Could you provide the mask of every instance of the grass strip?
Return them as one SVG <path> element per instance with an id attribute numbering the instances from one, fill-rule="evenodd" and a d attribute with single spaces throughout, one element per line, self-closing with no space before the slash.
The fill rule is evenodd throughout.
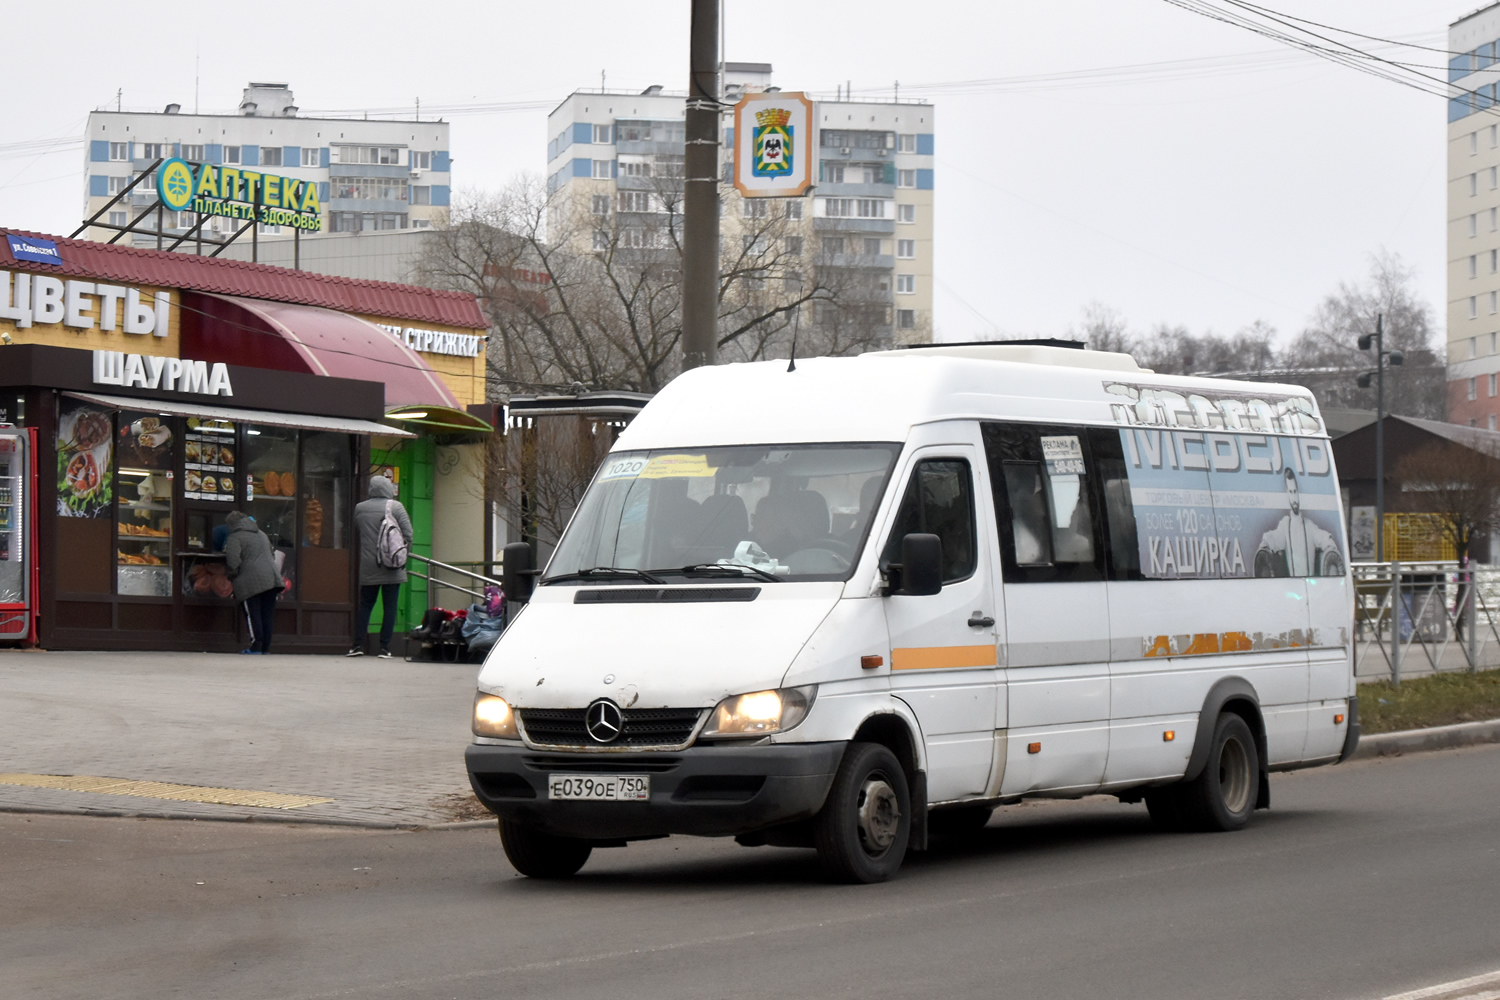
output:
<path id="1" fill-rule="evenodd" d="M 1358 688 L 1360 721 L 1363 733 L 1372 734 L 1500 718 L 1500 669 L 1473 673 L 1465 672 L 1444 673 L 1404 680 L 1398 689 L 1387 681 L 1360 684 Z"/>

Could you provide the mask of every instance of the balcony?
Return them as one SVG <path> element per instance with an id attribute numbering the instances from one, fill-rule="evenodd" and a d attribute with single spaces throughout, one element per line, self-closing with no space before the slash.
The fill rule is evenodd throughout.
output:
<path id="1" fill-rule="evenodd" d="M 327 168 L 331 179 L 342 177 L 373 178 L 406 178 L 411 174 L 411 168 L 403 165 L 351 164 L 334 163 Z M 431 171 L 423 171 L 424 175 Z"/>
<path id="2" fill-rule="evenodd" d="M 820 145 L 816 147 L 814 155 L 816 159 L 835 160 L 878 161 L 889 160 L 894 161 L 895 155 L 895 149 L 871 147 L 844 147 Z"/>
<path id="3" fill-rule="evenodd" d="M 869 184 L 865 183 L 843 183 L 821 182 L 816 185 L 815 192 L 818 196 L 843 197 L 872 197 L 890 199 L 895 198 L 896 188 L 894 182 L 888 184 L 882 183 Z"/>
<path id="4" fill-rule="evenodd" d="M 895 258 L 889 254 L 836 253 L 835 254 L 821 255 L 818 259 L 823 266 L 851 269 L 869 269 L 889 272 L 895 268 Z"/>
<path id="5" fill-rule="evenodd" d="M 625 141 L 615 142 L 615 149 L 618 154 L 633 155 L 671 155 L 680 156 L 684 155 L 685 147 L 685 141 L 655 140 L 647 140 Z"/>
<path id="6" fill-rule="evenodd" d="M 820 232 L 838 232 L 895 235 L 895 219 L 824 218 L 819 217 L 814 219 L 814 230 Z"/>

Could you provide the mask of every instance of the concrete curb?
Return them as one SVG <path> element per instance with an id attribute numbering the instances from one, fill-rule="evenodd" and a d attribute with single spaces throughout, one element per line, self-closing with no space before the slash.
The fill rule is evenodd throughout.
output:
<path id="1" fill-rule="evenodd" d="M 1390 756 L 1398 756 L 1402 754 L 1500 742 L 1500 719 L 1496 719 L 1362 736 L 1358 748 L 1350 759 L 1366 759 Z"/>
<path id="2" fill-rule="evenodd" d="M 399 823 L 348 819 L 236 813 L 204 814 L 154 810 L 132 810 L 80 807 L 43 807 L 0 805 L 0 813 L 35 815 L 63 815 L 117 818 L 157 819 L 183 821 L 234 822 L 268 825 L 285 824 L 303 826 L 322 826 L 353 829 L 417 832 L 422 831 L 448 831 L 487 828 L 495 826 L 495 820 L 460 821 L 436 823 Z"/>

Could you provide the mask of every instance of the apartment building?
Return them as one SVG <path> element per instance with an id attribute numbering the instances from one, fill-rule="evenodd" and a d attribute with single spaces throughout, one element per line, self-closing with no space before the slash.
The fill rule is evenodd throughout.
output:
<path id="1" fill-rule="evenodd" d="M 250 83 L 235 114 L 184 114 L 176 103 L 154 113 L 99 110 L 90 113 L 86 126 L 84 220 L 101 211 L 135 178 L 161 157 L 180 157 L 186 161 L 262 171 L 316 184 L 324 233 L 338 233 L 428 228 L 447 213 L 451 187 L 449 125 L 444 122 L 301 117 L 291 88 L 285 83 Z M 148 176 L 98 221 L 111 226 L 123 226 L 157 202 L 154 176 Z M 193 212 L 164 212 L 165 229 L 184 232 L 198 222 Z M 242 221 L 216 217 L 204 224 L 208 233 L 221 235 L 245 225 Z M 261 239 L 291 238 L 291 227 L 260 226 Z M 107 240 L 118 231 L 95 225 L 86 234 L 90 239 Z M 155 247 L 156 237 L 126 236 L 125 240 Z M 155 213 L 146 223 L 154 229 Z"/>
<path id="2" fill-rule="evenodd" d="M 816 186 L 799 199 L 742 199 L 732 185 L 733 103 L 746 93 L 774 90 L 771 64 L 728 62 L 723 70 L 726 113 L 721 128 L 721 258 L 729 267 L 745 251 L 758 251 L 765 239 L 777 240 L 778 260 L 801 260 L 797 273 L 819 273 L 820 280 L 850 292 L 841 297 L 864 301 L 863 321 L 884 328 L 892 342 L 927 341 L 932 337 L 935 108 L 926 103 L 845 99 L 813 101 L 813 155 Z M 679 210 L 684 154 L 684 95 L 653 86 L 642 92 L 575 91 L 548 116 L 547 188 L 555 197 L 551 231 L 583 250 L 616 245 L 646 247 L 665 244 L 664 220 Z"/>
<path id="3" fill-rule="evenodd" d="M 1450 58 L 1448 78 L 1455 93 L 1448 103 L 1448 271 L 1447 342 L 1449 418 L 1451 422 L 1495 430 L 1500 426 L 1500 91 L 1500 2 L 1473 12 L 1449 26 L 1449 49 L 1456 54 Z"/>

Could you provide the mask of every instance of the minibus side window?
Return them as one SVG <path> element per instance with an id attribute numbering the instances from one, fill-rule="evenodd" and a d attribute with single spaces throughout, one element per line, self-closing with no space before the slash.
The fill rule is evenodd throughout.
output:
<path id="1" fill-rule="evenodd" d="M 913 471 L 882 555 L 881 563 L 900 562 L 901 539 L 909 533 L 930 533 L 938 536 L 942 544 L 943 566 L 942 581 L 946 584 L 966 579 L 975 571 L 977 553 L 971 473 L 967 462 L 959 459 L 929 459 L 920 461 Z"/>
<path id="2" fill-rule="evenodd" d="M 1102 496 L 1107 530 L 1110 578 L 1116 580 L 1140 580 L 1145 578 L 1140 569 L 1137 527 L 1126 463 L 1119 431 L 1094 427 L 1088 433 Z"/>
<path id="3" fill-rule="evenodd" d="M 1004 575 L 1008 582 L 1094 581 L 1104 579 L 1104 557 L 1097 482 L 1087 428 L 985 422 L 981 429 L 991 476 Z"/>

